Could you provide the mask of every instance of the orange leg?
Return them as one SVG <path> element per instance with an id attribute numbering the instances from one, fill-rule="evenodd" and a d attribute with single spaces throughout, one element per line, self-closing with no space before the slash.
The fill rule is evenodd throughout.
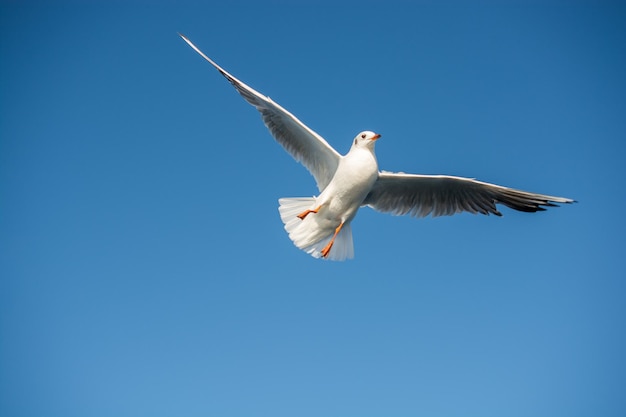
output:
<path id="1" fill-rule="evenodd" d="M 312 210 L 307 210 L 296 216 L 299 218 L 302 220 L 303 220 L 311 213 L 318 213 L 321 207 L 321 205 L 316 208 Z"/>
<path id="2" fill-rule="evenodd" d="M 335 232 L 332 238 L 328 244 L 322 249 L 321 254 L 323 258 L 327 257 L 334 243 L 334 241 L 336 237 L 341 230 L 344 224 L 343 221 L 335 230 Z"/>

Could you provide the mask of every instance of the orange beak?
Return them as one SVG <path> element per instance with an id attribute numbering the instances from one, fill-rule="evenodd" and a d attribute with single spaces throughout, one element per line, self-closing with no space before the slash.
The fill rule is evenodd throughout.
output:
<path id="1" fill-rule="evenodd" d="M 375 136 L 371 139 L 374 141 L 378 140 L 381 136 L 380 134 L 375 134 Z"/>

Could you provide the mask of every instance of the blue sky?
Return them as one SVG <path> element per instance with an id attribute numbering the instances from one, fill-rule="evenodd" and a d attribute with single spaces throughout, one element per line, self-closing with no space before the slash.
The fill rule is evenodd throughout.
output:
<path id="1" fill-rule="evenodd" d="M 544 416 L 626 415 L 624 215 L 626 105 L 626 8 L 616 2 L 422 2 L 341 4 L 321 1 L 298 5 L 287 2 L 208 4 L 191 3 L 67 2 L 36 3 L 0 2 L 0 414 L 4 416 Z M 369 128 L 384 135 L 377 145 L 378 164 L 384 170 L 468 176 L 526 190 L 575 198 L 580 203 L 531 215 L 502 208 L 504 218 L 468 215 L 421 220 L 388 216 L 363 208 L 353 223 L 356 259 L 342 264 L 315 260 L 294 247 L 284 231 L 277 210 L 278 197 L 315 195 L 314 179 L 272 140 L 255 110 L 243 101 L 227 82 L 177 36 L 181 31 L 227 70 L 286 107 L 344 154 L 356 132 Z"/>

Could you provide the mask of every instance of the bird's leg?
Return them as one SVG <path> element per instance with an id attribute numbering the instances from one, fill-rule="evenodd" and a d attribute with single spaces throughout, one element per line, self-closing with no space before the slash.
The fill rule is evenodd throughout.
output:
<path id="1" fill-rule="evenodd" d="M 323 258 L 327 257 L 334 243 L 334 241 L 336 237 L 341 230 L 344 224 L 343 221 L 335 230 L 335 232 L 332 238 L 328 244 L 322 249 L 321 254 Z"/>
<path id="2" fill-rule="evenodd" d="M 321 205 L 316 208 L 312 210 L 307 210 L 303 212 L 296 216 L 299 218 L 302 220 L 303 220 L 311 213 L 318 213 L 321 207 Z"/>

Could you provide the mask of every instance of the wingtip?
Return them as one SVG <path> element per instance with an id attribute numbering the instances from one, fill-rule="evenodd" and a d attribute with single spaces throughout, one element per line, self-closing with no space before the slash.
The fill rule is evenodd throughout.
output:
<path id="1" fill-rule="evenodd" d="M 182 33 L 178 32 L 179 36 L 194 50 L 201 56 L 215 67 L 221 72 L 224 73 L 224 70 L 220 67 L 213 61 L 207 56 L 196 46 L 185 36 Z"/>
<path id="2" fill-rule="evenodd" d="M 545 204 L 546 206 L 555 207 L 559 207 L 560 204 L 574 204 L 579 202 L 576 199 L 562 198 L 558 200 L 549 200 L 547 204 Z"/>
<path id="3" fill-rule="evenodd" d="M 190 40 L 183 34 L 179 32 L 176 33 L 186 42 L 186 43 L 195 48 Z"/>

